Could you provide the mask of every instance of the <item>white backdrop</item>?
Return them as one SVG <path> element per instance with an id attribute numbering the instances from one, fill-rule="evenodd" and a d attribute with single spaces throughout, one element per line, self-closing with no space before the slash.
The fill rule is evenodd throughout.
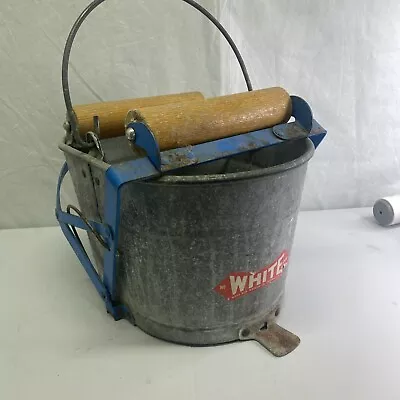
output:
<path id="1" fill-rule="evenodd" d="M 224 0 L 222 6 L 222 20 L 237 41 L 250 67 L 250 73 L 257 88 L 279 85 L 307 100 L 313 109 L 315 117 L 329 131 L 329 136 L 310 163 L 302 204 L 304 209 L 315 209 L 369 206 L 380 196 L 400 193 L 400 112 L 400 2 L 396 0 L 367 0 L 361 1 L 331 0 L 327 1 L 305 0 L 251 0 Z M 223 91 L 243 91 L 245 87 L 240 72 L 230 54 L 223 56 Z"/>
<path id="2" fill-rule="evenodd" d="M 400 137 L 397 133 L 400 116 L 398 112 L 400 79 L 398 68 L 400 60 L 400 4 L 395 0 L 335 1 L 285 0 L 200 0 L 202 4 L 222 19 L 243 52 L 256 88 L 279 85 L 309 101 L 317 118 L 329 131 L 329 137 L 311 162 L 303 198 L 303 209 L 352 207 L 371 204 L 379 196 L 400 192 Z M 0 228 L 55 225 L 53 213 L 56 181 L 63 158 L 57 147 L 63 133 L 61 127 L 65 112 L 61 94 L 60 69 L 62 49 L 68 32 L 75 18 L 87 4 L 89 0 L 38 0 L 27 2 L 1 0 L 0 9 Z M 229 49 L 212 26 L 194 10 L 177 0 L 109 0 L 97 10 L 80 31 L 72 57 L 71 76 L 73 103 L 82 103 L 193 90 L 200 90 L 208 96 L 246 90 L 239 69 Z M 69 200 L 74 199 L 71 185 L 64 196 Z"/>

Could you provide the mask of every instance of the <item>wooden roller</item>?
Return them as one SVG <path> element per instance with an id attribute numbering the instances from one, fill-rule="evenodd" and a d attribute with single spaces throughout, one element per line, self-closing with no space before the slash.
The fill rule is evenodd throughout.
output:
<path id="1" fill-rule="evenodd" d="M 150 107 L 173 103 L 200 100 L 204 100 L 204 96 L 199 92 L 192 92 L 188 93 L 184 93 L 151 97 L 124 100 L 108 102 L 103 102 L 85 105 L 74 106 L 74 112 L 76 116 L 80 134 L 84 135 L 88 132 L 94 130 L 93 121 L 93 116 L 98 116 L 100 124 L 100 137 L 103 139 L 119 136 L 123 136 L 125 132 L 125 119 L 129 110 L 145 107 Z"/>
<path id="2" fill-rule="evenodd" d="M 288 121 L 291 115 L 291 100 L 289 95 L 283 88 L 276 87 L 267 89 L 213 98 L 205 100 L 171 104 L 133 110 L 128 114 L 127 123 L 134 121 L 145 123 L 154 134 L 161 150 L 176 148 L 192 145 L 271 127 Z"/>

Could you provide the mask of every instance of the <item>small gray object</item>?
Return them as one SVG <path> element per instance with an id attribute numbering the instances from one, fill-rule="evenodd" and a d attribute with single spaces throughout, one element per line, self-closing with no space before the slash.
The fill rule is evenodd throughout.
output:
<path id="1" fill-rule="evenodd" d="M 395 217 L 395 214 L 392 206 L 388 200 L 384 199 L 379 199 L 375 204 L 373 208 L 373 213 L 375 218 L 379 224 L 383 226 L 387 226 L 391 225 L 394 221 Z"/>

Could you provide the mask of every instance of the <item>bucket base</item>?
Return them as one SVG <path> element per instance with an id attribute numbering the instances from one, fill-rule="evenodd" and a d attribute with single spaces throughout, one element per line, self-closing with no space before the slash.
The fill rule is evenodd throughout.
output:
<path id="1" fill-rule="evenodd" d="M 281 307 L 283 295 L 281 295 L 278 300 L 270 310 L 262 315 L 245 321 L 241 323 L 212 329 L 190 329 L 179 327 L 175 327 L 162 324 L 145 317 L 135 312 L 134 319 L 129 317 L 130 321 L 146 333 L 152 336 L 166 341 L 184 345 L 195 346 L 208 346 L 222 344 L 242 340 L 241 333 L 244 329 L 259 325 L 260 329 L 267 324 L 274 323 Z"/>

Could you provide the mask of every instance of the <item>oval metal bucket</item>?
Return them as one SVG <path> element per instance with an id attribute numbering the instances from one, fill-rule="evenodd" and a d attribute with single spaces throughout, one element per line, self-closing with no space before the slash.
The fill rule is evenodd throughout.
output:
<path id="1" fill-rule="evenodd" d="M 210 345 L 243 339 L 243 331 L 248 328 L 273 322 L 281 306 L 290 260 L 290 256 L 308 161 L 314 154 L 314 146 L 308 138 L 268 148 L 249 154 L 185 169 L 182 175 L 165 176 L 153 182 L 129 183 L 122 187 L 118 274 L 117 279 L 119 299 L 129 310 L 131 320 L 145 332 L 168 341 L 194 345 Z M 98 162 L 91 162 L 90 156 L 80 157 L 77 152 L 64 149 L 81 209 L 90 219 L 103 218 L 104 169 L 98 167 Z M 102 274 L 103 250 L 97 241 L 89 235 L 99 274 Z"/>

